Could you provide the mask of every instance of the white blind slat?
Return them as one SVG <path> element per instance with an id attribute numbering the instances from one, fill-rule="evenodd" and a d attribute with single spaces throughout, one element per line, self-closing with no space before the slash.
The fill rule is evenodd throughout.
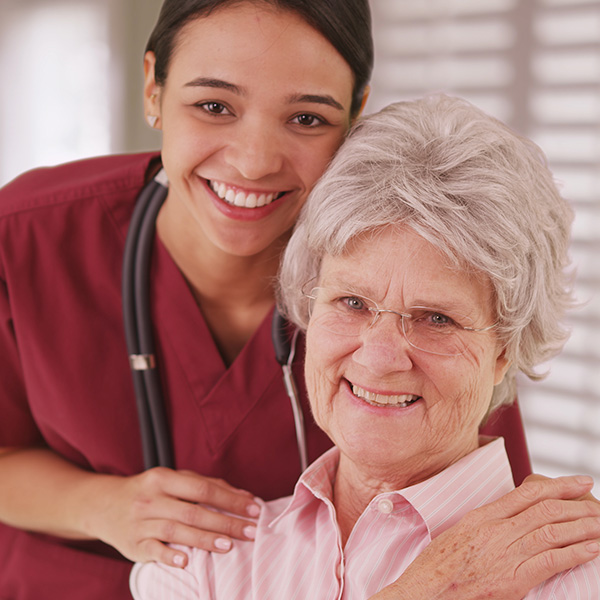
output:
<path id="1" fill-rule="evenodd" d="M 478 0 L 393 0 L 372 0 L 375 24 L 376 65 L 369 109 L 375 110 L 392 101 L 441 90 L 461 95 L 535 140 L 544 149 L 565 196 L 571 200 L 576 213 L 571 255 L 578 268 L 575 290 L 583 305 L 570 317 L 573 334 L 562 354 L 551 362 L 551 375 L 539 385 L 522 379 L 519 393 L 535 470 L 552 476 L 584 471 L 597 477 L 596 494 L 600 494 L 600 49 L 600 0 L 503 0 L 482 2 Z"/>

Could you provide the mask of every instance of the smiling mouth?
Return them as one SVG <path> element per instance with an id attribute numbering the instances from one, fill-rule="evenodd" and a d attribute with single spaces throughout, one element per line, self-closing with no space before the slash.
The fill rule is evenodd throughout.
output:
<path id="1" fill-rule="evenodd" d="M 373 406 L 378 407 L 403 408 L 407 407 L 418 401 L 421 397 L 416 395 L 402 394 L 403 395 L 381 394 L 367 391 L 354 384 L 351 384 L 352 393 L 358 398 Z"/>
<path id="2" fill-rule="evenodd" d="M 254 209 L 266 206 L 270 204 L 274 201 L 282 197 L 286 192 L 272 193 L 264 193 L 246 192 L 240 189 L 235 189 L 226 185 L 225 183 L 216 181 L 207 181 L 210 187 L 218 197 L 230 205 L 238 207 Z"/>

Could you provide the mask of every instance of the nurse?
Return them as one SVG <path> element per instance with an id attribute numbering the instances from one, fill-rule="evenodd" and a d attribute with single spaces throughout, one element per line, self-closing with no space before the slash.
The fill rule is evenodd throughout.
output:
<path id="1" fill-rule="evenodd" d="M 281 254 L 301 206 L 360 111 L 373 62 L 368 0 L 291 1 L 166 0 L 145 56 L 145 111 L 149 124 L 163 132 L 162 153 L 98 158 L 27 173 L 0 191 L 0 522 L 0 599 L 127 599 L 130 559 L 185 566 L 185 555 L 166 545 L 170 542 L 226 553 L 237 540 L 253 540 L 258 509 L 255 496 L 268 499 L 289 494 L 299 473 L 293 418 L 270 343 L 270 319 L 274 305 L 272 284 Z M 169 195 L 159 215 L 150 276 L 153 327 L 177 470 L 155 469 L 145 473 L 133 391 L 122 325 L 120 277 L 125 237 L 136 197 L 163 164 L 170 182 Z M 536 484 L 530 505 L 547 496 L 576 497 L 590 488 L 569 480 Z M 313 423 L 305 406 L 310 462 L 331 445 Z M 301 359 L 294 364 L 298 382 L 302 382 Z"/>

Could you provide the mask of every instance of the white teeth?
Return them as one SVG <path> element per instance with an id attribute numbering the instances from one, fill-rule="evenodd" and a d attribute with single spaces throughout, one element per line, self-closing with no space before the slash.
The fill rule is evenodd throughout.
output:
<path id="1" fill-rule="evenodd" d="M 227 187 L 225 183 L 211 181 L 209 184 L 218 197 L 224 200 L 228 203 L 239 207 L 250 208 L 262 207 L 270 204 L 273 200 L 281 195 L 273 193 L 256 195 L 256 193 L 251 193 L 247 194 L 242 191 L 237 191 Z"/>
<path id="2" fill-rule="evenodd" d="M 406 407 L 408 406 L 420 398 L 420 396 L 412 395 L 391 395 L 379 394 L 365 390 L 355 385 L 352 385 L 352 390 L 353 394 L 371 404 L 378 406 L 385 406 Z"/>

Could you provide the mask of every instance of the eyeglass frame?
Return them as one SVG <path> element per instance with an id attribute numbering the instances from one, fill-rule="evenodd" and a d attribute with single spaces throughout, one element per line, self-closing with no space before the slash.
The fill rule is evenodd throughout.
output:
<path id="1" fill-rule="evenodd" d="M 414 319 L 413 315 L 395 310 L 386 308 L 380 308 L 377 302 L 366 296 L 353 292 L 340 289 L 338 293 L 365 300 L 373 304 L 376 308 L 366 307 L 369 312 L 374 314 L 373 318 L 364 331 L 367 331 L 375 325 L 382 313 L 389 313 L 394 314 L 400 317 L 402 334 L 407 343 L 412 347 L 423 352 L 439 356 L 459 356 L 466 352 L 466 347 L 462 352 L 449 354 L 436 352 L 418 347 L 410 340 L 405 327 L 405 319 Z M 499 322 L 496 322 L 489 326 L 483 328 L 479 328 L 464 326 L 452 319 L 457 327 L 461 330 L 478 333 L 489 331 L 498 326 Z M 316 286 L 311 288 L 309 293 L 302 291 L 303 296 L 310 300 L 316 301 L 317 297 L 312 295 L 314 291 L 319 289 L 330 290 L 336 289 L 323 286 Z M 406 310 L 420 309 L 446 316 L 443 310 L 425 306 L 411 306 Z M 346 336 L 348 337 L 358 337 L 363 332 Z M 336 335 L 345 335 L 334 331 L 330 331 Z M 309 318 L 312 316 L 309 302 Z M 459 315 L 466 319 L 471 319 L 465 315 Z"/>

